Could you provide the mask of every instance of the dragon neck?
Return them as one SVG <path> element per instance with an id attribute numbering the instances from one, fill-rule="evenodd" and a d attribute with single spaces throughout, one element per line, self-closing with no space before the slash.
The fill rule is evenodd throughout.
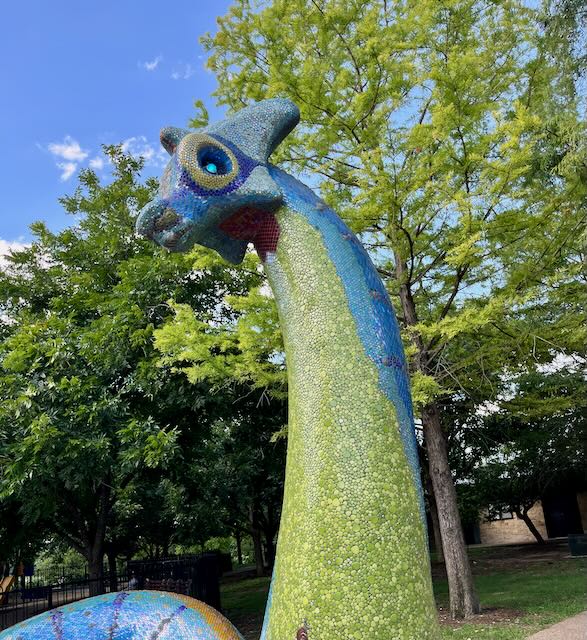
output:
<path id="1" fill-rule="evenodd" d="M 284 205 L 275 215 L 279 237 L 270 252 L 265 245 L 260 251 L 277 303 L 285 344 L 289 385 L 289 426 L 285 492 L 275 569 L 262 638 L 337 638 L 435 638 L 435 613 L 433 605 L 408 382 L 399 334 L 388 296 L 364 249 L 341 220 L 305 186 L 278 169 L 271 168 L 271 175 L 284 193 Z"/>

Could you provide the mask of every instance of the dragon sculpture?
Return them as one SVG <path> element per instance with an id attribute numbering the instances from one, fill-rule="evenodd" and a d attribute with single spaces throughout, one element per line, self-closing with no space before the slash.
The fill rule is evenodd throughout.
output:
<path id="1" fill-rule="evenodd" d="M 251 241 L 261 259 L 276 300 L 285 343 L 289 385 L 289 424 L 285 490 L 275 566 L 260 640 L 437 640 L 438 632 L 432 588 L 408 374 L 396 319 L 387 293 L 365 249 L 341 219 L 305 185 L 267 161 L 272 152 L 299 121 L 298 107 L 286 99 L 270 99 L 246 108 L 220 122 L 195 131 L 164 127 L 160 141 L 171 157 L 163 175 L 158 197 L 141 210 L 136 230 L 172 251 L 186 251 L 196 243 L 212 248 L 231 263 L 240 263 Z M 39 615 L 0 634 L 1 640 L 157 640 L 165 638 L 204 640 L 234 640 L 242 637 L 220 614 L 201 602 L 173 594 L 146 591 L 114 593 L 85 600 Z"/>

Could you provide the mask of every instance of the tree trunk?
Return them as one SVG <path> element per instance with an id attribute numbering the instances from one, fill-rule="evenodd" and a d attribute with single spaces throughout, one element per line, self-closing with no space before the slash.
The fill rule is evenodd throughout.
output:
<path id="1" fill-rule="evenodd" d="M 274 565 L 276 550 L 274 540 L 278 530 L 279 525 L 279 521 L 275 522 L 274 511 L 271 504 L 268 504 L 266 514 L 262 514 L 261 524 L 266 543 L 265 563 L 269 571 L 272 571 Z"/>
<path id="2" fill-rule="evenodd" d="M 270 572 L 273 568 L 275 557 L 275 545 L 273 541 L 274 535 L 272 531 L 265 530 L 266 549 L 266 553 L 265 558 L 268 568 Z"/>
<path id="3" fill-rule="evenodd" d="M 92 549 L 88 551 L 88 561 L 89 583 L 89 595 L 93 596 L 105 593 L 103 575 L 103 553 Z"/>
<path id="4" fill-rule="evenodd" d="M 108 515 L 110 510 L 110 486 L 102 482 L 99 489 L 97 509 L 95 525 L 95 529 L 87 545 L 87 551 L 86 556 L 88 561 L 89 575 L 90 580 L 89 591 L 90 596 L 104 594 L 103 566 L 104 554 L 104 545 Z"/>
<path id="5" fill-rule="evenodd" d="M 442 541 L 439 518 L 438 511 L 432 481 L 428 475 L 426 482 L 426 487 L 429 499 L 429 503 L 430 515 L 432 526 L 434 542 L 434 546 L 437 556 L 437 561 L 443 563 L 444 563 L 444 555 L 442 545 Z"/>
<path id="6" fill-rule="evenodd" d="M 470 562 L 467 553 L 457 505 L 456 491 L 448 463 L 447 441 L 441 427 L 437 405 L 431 403 L 422 410 L 422 418 L 429 463 L 429 468 L 438 514 L 449 589 L 450 610 L 452 618 L 468 618 L 481 611 L 473 579 Z"/>
<path id="7" fill-rule="evenodd" d="M 262 546 L 261 531 L 258 529 L 254 529 L 252 532 L 252 536 L 254 551 L 256 570 L 256 574 L 259 578 L 264 575 L 264 566 Z"/>
<path id="8" fill-rule="evenodd" d="M 237 552 L 237 556 L 238 566 L 242 566 L 243 562 L 242 547 L 242 535 L 240 529 L 237 528 L 234 533 L 236 542 Z"/>
<path id="9" fill-rule="evenodd" d="M 528 509 L 518 509 L 514 511 L 518 518 L 522 519 L 530 531 L 536 539 L 538 544 L 546 544 L 544 539 L 528 515 Z"/>
<path id="10" fill-rule="evenodd" d="M 109 551 L 107 554 L 109 573 L 109 590 L 111 593 L 118 591 L 117 576 L 117 569 L 116 560 L 117 554 L 113 551 Z"/>
<path id="11" fill-rule="evenodd" d="M 429 464 L 429 474 L 432 481 L 438 516 L 445 564 L 448 580 L 450 609 L 452 618 L 468 618 L 481 611 L 473 580 L 470 562 L 466 550 L 458 509 L 456 492 L 448 461 L 448 453 L 446 437 L 442 430 L 437 404 L 431 403 L 422 409 L 422 420 Z M 394 251 L 396 277 L 400 284 L 399 291 L 404 323 L 410 327 L 416 326 L 419 321 L 409 279 L 409 270 L 405 261 L 398 251 Z M 417 350 L 414 367 L 425 375 L 431 375 L 428 349 L 419 332 L 413 331 L 412 340 Z"/>
<path id="12" fill-rule="evenodd" d="M 256 574 L 259 578 L 264 575 L 264 566 L 262 544 L 262 537 L 260 528 L 253 508 L 250 508 L 250 516 L 251 534 L 253 542 L 255 560 L 256 570 Z"/>

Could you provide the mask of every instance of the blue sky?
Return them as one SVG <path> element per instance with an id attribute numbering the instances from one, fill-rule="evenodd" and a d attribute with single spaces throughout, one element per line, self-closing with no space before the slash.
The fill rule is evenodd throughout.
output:
<path id="1" fill-rule="evenodd" d="M 7 243 L 30 241 L 29 223 L 42 218 L 55 231 L 74 222 L 62 210 L 56 199 L 74 191 L 78 169 L 92 165 L 103 176 L 109 169 L 103 163 L 100 144 L 124 142 L 129 150 L 147 156 L 146 174 L 159 175 L 162 158 L 158 138 L 159 129 L 166 124 L 185 126 L 193 111 L 193 99 L 203 99 L 213 118 L 218 117 L 211 94 L 215 87 L 215 77 L 204 68 L 205 54 L 198 40 L 201 35 L 216 28 L 216 17 L 225 13 L 230 4 L 229 0 L 176 0 L 166 3 L 149 0 L 29 0 L 2 3 L 3 32 L 0 41 L 0 77 L 3 90 L 0 102 L 0 138 L 4 151 L 0 156 L 3 196 L 0 211 L 0 254 Z"/>

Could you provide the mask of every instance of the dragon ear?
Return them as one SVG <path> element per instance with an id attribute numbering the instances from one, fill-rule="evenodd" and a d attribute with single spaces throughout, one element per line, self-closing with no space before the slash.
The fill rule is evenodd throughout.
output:
<path id="1" fill-rule="evenodd" d="M 206 133 L 218 135 L 236 144 L 250 157 L 264 164 L 278 145 L 299 122 L 300 114 L 298 107 L 287 99 L 274 98 L 262 101 L 244 108 L 235 114 L 218 123 L 213 124 L 206 127 Z"/>
<path id="2" fill-rule="evenodd" d="M 183 137 L 184 137 L 190 132 L 184 129 L 168 126 L 161 129 L 160 136 L 160 140 L 162 145 L 169 154 L 173 155 L 177 146 Z"/>

